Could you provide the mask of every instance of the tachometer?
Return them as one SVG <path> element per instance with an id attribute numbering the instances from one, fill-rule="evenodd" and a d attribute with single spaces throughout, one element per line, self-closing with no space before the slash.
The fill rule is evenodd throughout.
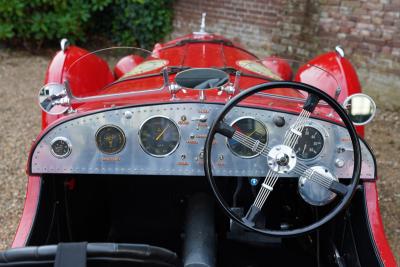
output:
<path id="1" fill-rule="evenodd" d="M 180 135 L 179 130 L 175 122 L 166 117 L 160 116 L 156 116 L 150 118 L 143 123 L 140 129 L 139 133 L 139 137 L 140 143 L 144 151 L 149 154 L 156 157 L 163 157 L 168 155 L 174 152 L 179 145 Z"/>
<path id="2" fill-rule="evenodd" d="M 299 139 L 294 149 L 298 157 L 302 159 L 312 159 L 316 157 L 320 154 L 322 150 L 324 145 L 324 141 L 323 136 L 320 131 L 315 128 L 310 126 L 307 126 L 303 128 L 302 135 Z"/>
<path id="3" fill-rule="evenodd" d="M 252 138 L 261 142 L 262 143 L 267 144 L 268 138 L 267 129 L 263 123 L 253 118 L 249 117 L 243 117 L 233 122 L 231 126 L 242 133 Z M 251 149 L 232 139 L 228 139 L 227 145 L 233 153 L 238 156 L 244 158 L 251 158 L 259 155 L 260 151 L 254 151 Z"/>
<path id="4" fill-rule="evenodd" d="M 98 149 L 102 152 L 106 154 L 115 154 L 119 152 L 124 148 L 126 139 L 124 134 L 122 130 L 118 127 L 113 125 L 105 125 L 98 130 L 96 134 L 96 142 Z"/>

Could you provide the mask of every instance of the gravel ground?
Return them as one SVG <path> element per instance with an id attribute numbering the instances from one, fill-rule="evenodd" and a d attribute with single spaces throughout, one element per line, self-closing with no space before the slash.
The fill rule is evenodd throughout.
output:
<path id="1" fill-rule="evenodd" d="M 50 56 L 35 56 L 19 52 L 5 52 L 0 50 L 0 123 L 1 127 L 0 144 L 0 249 L 8 247 L 11 243 L 22 211 L 26 184 L 25 166 L 31 142 L 40 131 L 40 110 L 36 103 L 36 93 L 41 86 Z M 381 106 L 374 121 L 367 128 L 367 139 L 375 149 L 378 161 L 380 204 L 386 231 L 394 253 L 400 262 L 400 205 L 400 139 L 398 134 L 400 130 L 400 115 L 398 111 L 390 111 Z"/>

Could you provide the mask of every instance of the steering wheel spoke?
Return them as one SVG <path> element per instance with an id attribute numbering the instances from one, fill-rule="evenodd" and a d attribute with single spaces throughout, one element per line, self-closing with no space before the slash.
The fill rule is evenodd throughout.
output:
<path id="1" fill-rule="evenodd" d="M 243 219 L 248 225 L 254 226 L 256 220 L 270 193 L 271 192 L 272 192 L 275 185 L 279 177 L 279 174 L 275 172 L 270 169 L 268 172 L 264 181 L 261 185 L 261 187 L 254 201 L 246 215 Z"/>
<path id="2" fill-rule="evenodd" d="M 324 175 L 323 173 L 319 172 L 311 167 L 308 166 L 303 163 L 299 162 L 297 162 L 297 164 L 293 171 L 301 177 L 303 177 L 336 194 L 343 196 L 348 192 L 348 188 L 347 186 L 332 178 L 328 175 Z M 328 172 L 327 170 L 324 171 Z"/>
<path id="3" fill-rule="evenodd" d="M 254 152 L 259 153 L 265 157 L 269 156 L 268 155 L 269 149 L 266 144 L 263 143 L 258 140 L 251 137 L 242 133 L 231 126 L 223 122 L 220 122 L 217 127 L 216 132 L 220 133 L 226 137 L 231 138 L 246 147 L 250 149 Z"/>

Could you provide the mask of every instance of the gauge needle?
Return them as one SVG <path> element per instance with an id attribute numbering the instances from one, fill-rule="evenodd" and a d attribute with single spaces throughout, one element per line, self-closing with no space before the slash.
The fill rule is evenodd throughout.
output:
<path id="1" fill-rule="evenodd" d="M 257 131 L 255 129 L 254 131 L 248 134 L 247 136 L 250 137 Z"/>
<path id="2" fill-rule="evenodd" d="M 165 132 L 170 126 L 169 124 L 156 138 L 155 140 L 158 141 Z"/>
<path id="3" fill-rule="evenodd" d="M 302 154 L 304 154 L 307 146 L 307 144 L 305 144 L 303 150 Z"/>

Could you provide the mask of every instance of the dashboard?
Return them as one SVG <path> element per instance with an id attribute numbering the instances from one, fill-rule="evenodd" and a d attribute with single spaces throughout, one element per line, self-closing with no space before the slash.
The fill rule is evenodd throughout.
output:
<path id="1" fill-rule="evenodd" d="M 203 176 L 204 144 L 211 124 L 223 106 L 218 104 L 198 103 L 175 103 L 169 104 L 130 107 L 108 110 L 75 118 L 55 126 L 39 141 L 33 152 L 31 163 L 31 172 L 37 174 L 48 173 L 105 174 L 136 175 L 158 175 Z M 346 129 L 341 126 L 323 120 L 311 119 L 303 130 L 303 134 L 295 148 L 298 160 L 310 166 L 323 165 L 339 178 L 351 178 L 353 165 L 353 153 L 351 141 Z M 271 147 L 282 143 L 284 135 L 298 116 L 271 110 L 242 107 L 235 107 L 225 116 L 225 121 L 241 132 Z M 216 134 L 212 154 L 213 175 L 220 176 L 262 177 L 266 175 L 268 168 L 266 158 L 232 139 L 228 139 L 221 135 Z M 372 153 L 364 142 L 360 140 L 362 151 L 362 164 L 361 179 L 373 179 L 375 175 L 375 163 Z M 298 177 L 293 173 L 289 173 L 284 177 Z"/>

